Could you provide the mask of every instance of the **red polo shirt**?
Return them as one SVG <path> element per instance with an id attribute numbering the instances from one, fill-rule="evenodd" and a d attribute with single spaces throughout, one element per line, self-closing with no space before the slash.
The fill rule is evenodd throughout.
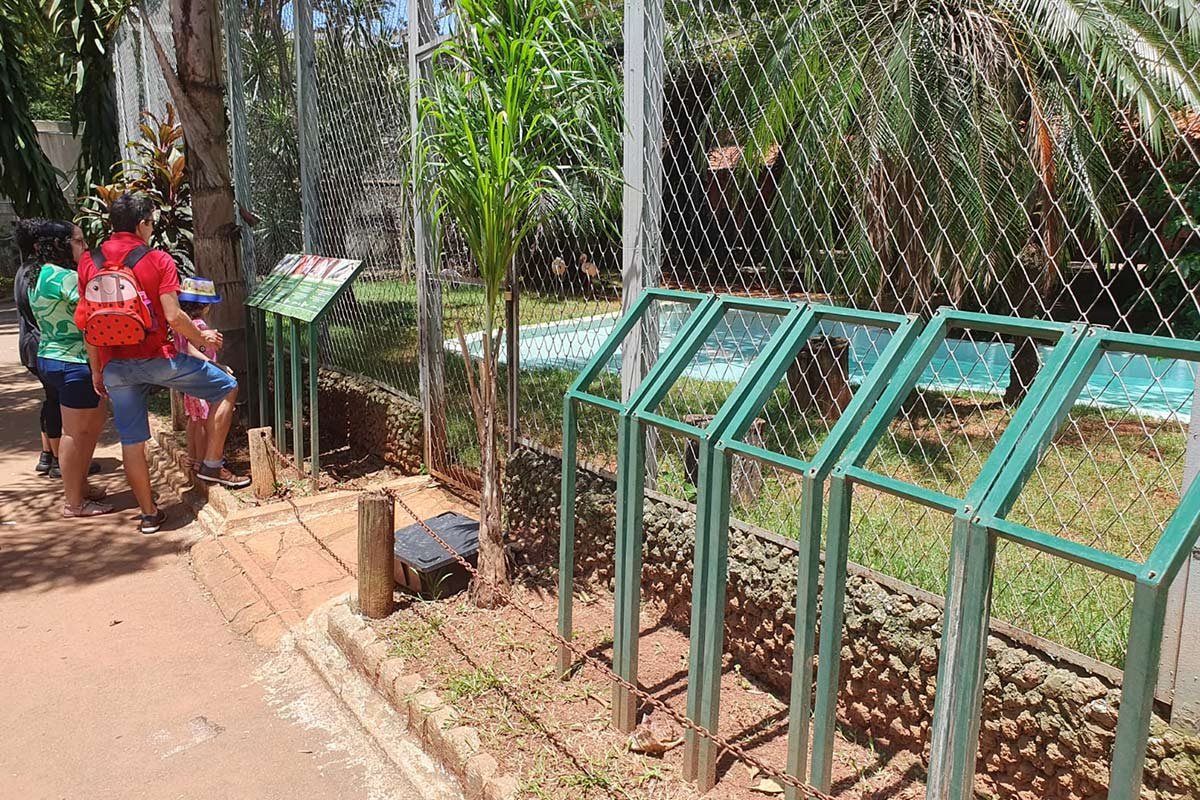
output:
<path id="1" fill-rule="evenodd" d="M 133 271 L 142 289 L 150 299 L 153 325 L 144 341 L 136 345 L 102 348 L 104 362 L 115 359 L 171 358 L 177 353 L 169 337 L 170 329 L 166 322 L 160 298 L 161 294 L 178 293 L 180 286 L 176 263 L 170 255 L 162 250 L 153 249 L 138 262 Z M 135 248 L 145 243 L 133 233 L 117 232 L 100 246 L 107 263 L 120 263 Z M 99 271 L 89 252 L 84 254 L 78 266 L 79 282 L 82 287 Z"/>

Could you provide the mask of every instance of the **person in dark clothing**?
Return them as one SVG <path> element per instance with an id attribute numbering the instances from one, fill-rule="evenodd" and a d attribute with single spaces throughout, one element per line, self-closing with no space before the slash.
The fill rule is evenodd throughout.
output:
<path id="1" fill-rule="evenodd" d="M 15 236 L 21 262 L 14 279 L 14 298 L 18 312 L 19 352 L 21 364 L 41 380 L 37 370 L 37 352 L 40 339 L 40 332 L 30 304 L 31 290 L 42 265 L 38 258 L 36 244 L 47 221 L 39 218 L 18 220 Z M 57 458 L 62 428 L 62 418 L 58 395 L 53 386 L 41 381 L 45 395 L 40 414 L 42 450 L 35 469 L 37 473 L 56 478 L 60 476 Z"/>

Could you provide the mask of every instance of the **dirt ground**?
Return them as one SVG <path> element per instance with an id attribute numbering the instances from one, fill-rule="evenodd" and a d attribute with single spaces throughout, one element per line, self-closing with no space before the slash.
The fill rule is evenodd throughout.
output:
<path id="1" fill-rule="evenodd" d="M 480 611 L 461 595 L 437 602 L 407 598 L 398 612 L 375 625 L 390 642 L 392 654 L 402 657 L 464 715 L 464 724 L 477 725 L 486 749 L 522 781 L 522 797 L 585 800 L 608 798 L 679 800 L 697 797 L 695 787 L 682 780 L 682 745 L 659 757 L 629 752 L 629 738 L 610 728 L 610 683 L 599 670 L 583 665 L 565 682 L 556 673 L 557 645 L 543 632 L 511 608 Z M 787 702 L 742 676 L 727 660 L 722 682 L 721 733 L 767 764 L 780 768 L 786 764 Z M 869 745 L 840 739 L 835 754 L 834 796 L 848 800 L 914 800 L 924 795 L 922 764 L 910 753 L 887 758 Z M 681 713 L 686 709 L 688 637 L 662 622 L 662 609 L 651 606 L 642 609 L 639 685 Z M 612 598 L 580 594 L 575 605 L 575 628 L 579 642 L 594 656 L 611 664 Z M 758 772 L 725 753 L 718 764 L 719 784 L 705 797 L 739 800 L 783 795 Z M 521 587 L 514 590 L 513 601 L 553 628 L 557 601 L 552 593 Z M 682 739 L 682 731 L 659 712 L 661 739 Z"/>

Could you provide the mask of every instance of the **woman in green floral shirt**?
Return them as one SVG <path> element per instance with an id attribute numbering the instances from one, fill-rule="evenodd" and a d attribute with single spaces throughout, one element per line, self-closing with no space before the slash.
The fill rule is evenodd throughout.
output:
<path id="1" fill-rule="evenodd" d="M 41 339 L 38 348 L 38 370 L 43 379 L 58 391 L 62 410 L 63 430 L 59 450 L 59 458 L 66 500 L 63 512 L 64 517 L 86 517 L 109 513 L 114 507 L 98 501 L 104 494 L 88 489 L 86 473 L 105 420 L 106 411 L 94 389 L 83 334 L 74 323 L 74 312 L 79 300 L 79 290 L 76 266 L 86 249 L 81 229 L 68 222 L 52 221 L 42 227 L 37 249 L 44 262 L 30 296 L 31 306 L 41 332 Z"/>

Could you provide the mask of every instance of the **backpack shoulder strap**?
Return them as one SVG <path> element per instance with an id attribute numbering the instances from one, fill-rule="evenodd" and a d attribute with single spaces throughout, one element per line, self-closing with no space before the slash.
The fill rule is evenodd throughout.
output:
<path id="1" fill-rule="evenodd" d="M 127 268 L 132 269 L 147 255 L 151 252 L 151 248 L 145 245 L 140 245 L 130 250 L 121 263 Z"/>

